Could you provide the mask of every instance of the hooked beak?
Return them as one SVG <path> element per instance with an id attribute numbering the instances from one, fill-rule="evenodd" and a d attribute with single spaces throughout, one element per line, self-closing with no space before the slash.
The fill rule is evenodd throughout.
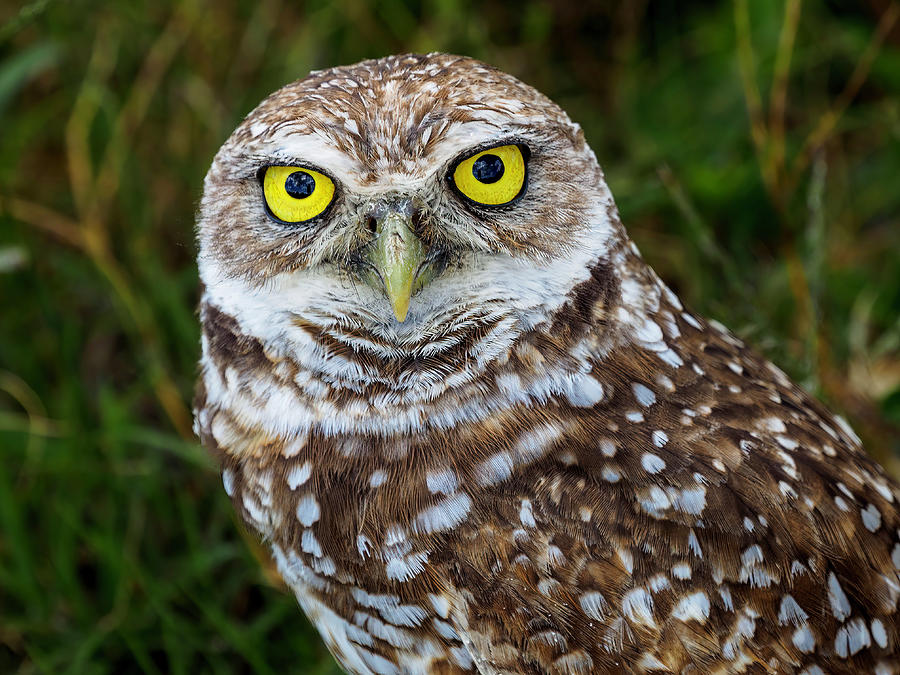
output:
<path id="1" fill-rule="evenodd" d="M 421 268 L 428 258 L 425 246 L 412 229 L 411 208 L 385 208 L 376 218 L 376 237 L 366 256 L 379 277 L 378 284 L 382 285 L 398 322 L 404 322 L 407 316 L 412 295 L 427 282 L 420 274 Z"/>

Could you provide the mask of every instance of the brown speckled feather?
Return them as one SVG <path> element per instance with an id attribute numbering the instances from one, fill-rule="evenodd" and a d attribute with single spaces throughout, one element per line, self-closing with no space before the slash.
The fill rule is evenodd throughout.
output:
<path id="1" fill-rule="evenodd" d="M 595 160 L 576 126 L 554 105 L 515 79 L 466 58 L 431 55 L 387 59 L 314 75 L 267 98 L 224 145 L 207 179 L 200 221 L 204 353 L 196 403 L 198 434 L 222 463 L 226 490 L 243 520 L 270 543 L 280 571 L 343 668 L 352 673 L 879 673 L 897 673 L 900 527 L 898 486 L 863 452 L 853 431 L 718 324 L 691 315 L 642 260 L 624 232 Z M 409 319 L 397 323 L 381 293 L 365 284 L 351 262 L 367 243 L 367 208 L 396 193 L 411 195 L 422 211 L 418 234 L 427 245 L 448 251 L 446 268 L 411 300 Z M 528 190 L 517 204 L 488 212 L 455 202 L 445 176 L 454 158 L 494 138 L 513 139 L 530 149 Z M 330 219 L 304 229 L 280 229 L 266 217 L 254 175 L 271 159 L 316 162 L 342 180 Z"/>

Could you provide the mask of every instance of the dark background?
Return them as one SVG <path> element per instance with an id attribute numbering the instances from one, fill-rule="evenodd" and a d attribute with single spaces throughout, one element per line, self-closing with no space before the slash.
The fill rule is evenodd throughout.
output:
<path id="1" fill-rule="evenodd" d="M 0 672 L 28 673 L 335 673 L 336 668 L 296 606 L 239 533 L 215 469 L 191 437 L 189 404 L 199 347 L 193 214 L 205 172 L 218 145 L 264 95 L 310 70 L 398 52 L 442 50 L 473 55 L 509 71 L 553 97 L 581 123 L 604 168 L 626 224 L 649 261 L 690 306 L 727 324 L 852 422 L 873 454 L 897 476 L 900 462 L 900 8 L 897 2 L 771 0 L 622 2 L 435 0 L 415 1 L 145 0 L 0 2 Z"/>

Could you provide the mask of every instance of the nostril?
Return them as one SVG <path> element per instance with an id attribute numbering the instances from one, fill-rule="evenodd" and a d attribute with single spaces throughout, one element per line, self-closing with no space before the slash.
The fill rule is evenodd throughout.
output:
<path id="1" fill-rule="evenodd" d="M 375 217 L 370 216 L 367 220 L 366 226 L 369 231 L 374 234 L 377 230 L 377 221 Z"/>

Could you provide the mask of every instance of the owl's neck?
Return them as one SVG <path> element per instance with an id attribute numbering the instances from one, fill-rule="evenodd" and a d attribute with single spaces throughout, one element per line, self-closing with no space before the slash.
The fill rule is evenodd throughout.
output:
<path id="1" fill-rule="evenodd" d="M 663 359 L 674 363 L 678 358 L 664 343 L 657 320 L 650 318 L 665 294 L 677 301 L 628 246 L 623 246 L 617 255 L 593 265 L 587 279 L 574 287 L 560 309 L 532 328 L 503 314 L 461 327 L 458 334 L 448 331 L 439 339 L 406 351 L 374 341 L 373 335 L 353 335 L 295 317 L 291 321 L 291 340 L 304 349 L 284 350 L 247 331 L 240 320 L 223 312 L 207 295 L 200 308 L 204 326 L 203 383 L 209 408 L 225 408 L 270 437 L 290 438 L 313 433 L 334 436 L 352 434 L 386 435 L 447 429 L 485 419 L 497 411 L 522 406 L 539 406 L 559 396 L 576 406 L 593 406 L 604 397 L 603 387 L 591 373 L 607 353 L 624 342 L 635 341 L 639 347 L 658 352 Z"/>

